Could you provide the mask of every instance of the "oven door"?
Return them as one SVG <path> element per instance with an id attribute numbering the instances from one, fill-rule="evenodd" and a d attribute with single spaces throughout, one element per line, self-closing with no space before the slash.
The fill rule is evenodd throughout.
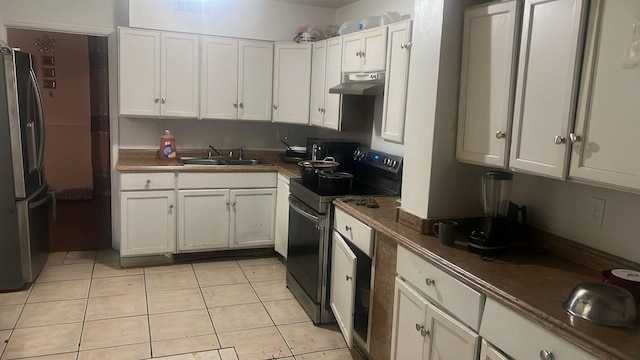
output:
<path id="1" fill-rule="evenodd" d="M 289 224 L 287 270 L 295 279 L 313 301 L 317 303 L 321 303 L 322 293 L 322 277 L 324 253 L 324 243 L 325 235 L 328 230 L 327 217 L 318 213 L 293 196 L 289 196 L 289 203 L 290 207 L 289 216 Z"/>

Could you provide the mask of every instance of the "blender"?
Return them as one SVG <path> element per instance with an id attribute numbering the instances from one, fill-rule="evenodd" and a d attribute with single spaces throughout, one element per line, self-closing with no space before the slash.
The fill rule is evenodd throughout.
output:
<path id="1" fill-rule="evenodd" d="M 518 230 L 521 226 L 518 223 L 518 213 L 522 211 L 522 219 L 523 225 L 526 224 L 526 207 L 520 207 L 510 202 L 511 191 L 513 176 L 511 173 L 496 171 L 491 171 L 484 174 L 482 180 L 483 192 L 482 190 L 484 213 L 481 229 L 472 231 L 469 237 L 468 247 L 469 251 L 483 255 L 489 256 L 505 252 L 510 248 L 513 237 L 518 234 Z"/>

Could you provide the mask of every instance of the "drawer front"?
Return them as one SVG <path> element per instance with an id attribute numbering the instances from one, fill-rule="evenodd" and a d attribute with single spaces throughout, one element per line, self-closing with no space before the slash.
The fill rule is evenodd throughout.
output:
<path id="1" fill-rule="evenodd" d="M 175 175 L 172 171 L 171 173 L 121 173 L 120 177 L 121 183 L 121 190 L 173 190 L 175 187 Z"/>
<path id="2" fill-rule="evenodd" d="M 178 173 L 178 185 L 179 189 L 203 189 L 224 188 L 228 189 L 239 188 L 277 188 L 277 172 L 257 172 L 259 173 L 243 172 L 232 173 L 224 172 L 211 173 L 197 172 L 191 172 L 187 173 Z"/>
<path id="3" fill-rule="evenodd" d="M 336 207 L 334 217 L 334 229 L 339 232 L 342 236 L 350 241 L 371 258 L 373 257 L 374 247 L 374 234 L 372 228 L 371 228 L 340 209 Z"/>
<path id="4" fill-rule="evenodd" d="M 505 306 L 492 299 L 487 299 L 484 312 L 480 335 L 510 356 L 516 359 L 541 359 L 540 353 L 546 351 L 550 352 L 555 360 L 577 359 L 584 360 L 598 359 L 595 356 L 554 334 L 522 316 Z"/>
<path id="5" fill-rule="evenodd" d="M 479 328 L 485 299 L 485 295 L 478 292 L 462 283 L 430 263 L 403 247 L 399 245 L 397 259 L 397 271 L 399 275 L 426 295 L 433 302 L 440 305 L 455 317 L 477 332 Z"/>

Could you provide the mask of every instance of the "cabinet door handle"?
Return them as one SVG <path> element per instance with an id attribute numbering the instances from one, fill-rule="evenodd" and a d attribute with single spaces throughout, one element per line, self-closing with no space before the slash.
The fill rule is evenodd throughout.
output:
<path id="1" fill-rule="evenodd" d="M 174 207 L 174 206 L 172 203 L 170 206 L 169 204 L 169 208 L 171 211 Z"/>
<path id="2" fill-rule="evenodd" d="M 230 206 L 230 202 L 227 201 L 226 204 L 228 206 Z"/>
<path id="3" fill-rule="evenodd" d="M 234 108 L 238 108 L 238 103 L 236 102 L 233 103 Z"/>
<path id="4" fill-rule="evenodd" d="M 324 108 L 322 108 L 322 113 L 325 113 L 326 111 L 326 109 Z"/>
<path id="5" fill-rule="evenodd" d="M 428 278 L 427 277 L 426 281 L 425 281 L 427 286 L 430 286 L 435 285 L 435 280 Z"/>
<path id="6" fill-rule="evenodd" d="M 165 104 L 166 102 L 166 97 L 162 97 L 161 100 L 162 104 Z"/>
<path id="7" fill-rule="evenodd" d="M 410 42 L 406 43 L 405 45 L 405 43 L 401 43 L 401 49 L 404 49 L 409 50 L 411 47 L 412 43 Z"/>
<path id="8" fill-rule="evenodd" d="M 582 141 L 581 136 L 580 136 L 574 133 L 570 133 L 569 135 L 569 139 L 571 143 L 574 143 Z"/>
<path id="9" fill-rule="evenodd" d="M 541 360 L 553 360 L 554 358 L 552 352 L 542 349 L 539 354 Z"/>
<path id="10" fill-rule="evenodd" d="M 345 225 L 345 230 L 349 232 L 353 230 L 352 229 L 351 227 L 347 225 L 346 227 Z"/>
<path id="11" fill-rule="evenodd" d="M 231 206 L 235 207 L 236 206 L 236 202 L 235 201 L 231 203 Z"/>
<path id="12" fill-rule="evenodd" d="M 566 141 L 565 137 L 558 135 L 557 134 L 554 138 L 554 142 L 556 145 L 560 145 L 565 143 Z"/>
<path id="13" fill-rule="evenodd" d="M 154 100 L 155 103 L 158 103 L 160 99 L 159 97 L 155 97 Z"/>
<path id="14" fill-rule="evenodd" d="M 244 108 L 244 106 L 243 102 L 240 102 L 239 105 L 240 108 Z"/>
<path id="15" fill-rule="evenodd" d="M 416 331 L 419 331 L 422 337 L 426 337 L 429 336 L 429 332 L 422 324 L 416 323 L 415 328 L 416 326 Z"/>
<path id="16" fill-rule="evenodd" d="M 318 110 L 318 112 L 322 112 L 322 108 L 319 107 Z"/>
<path id="17" fill-rule="evenodd" d="M 278 109 L 278 105 L 274 104 L 273 105 L 273 109 L 276 110 Z"/>
<path id="18" fill-rule="evenodd" d="M 502 131 L 497 131 L 495 135 L 497 139 L 502 139 L 506 137 L 506 133 Z"/>
<path id="19" fill-rule="evenodd" d="M 361 51 L 357 51 L 359 52 L 356 52 L 356 56 L 359 57 L 361 56 Z"/>
<path id="20" fill-rule="evenodd" d="M 365 52 L 361 52 L 361 57 L 363 57 L 363 59 L 366 55 L 366 53 Z"/>
<path id="21" fill-rule="evenodd" d="M 346 281 L 352 280 L 352 277 L 348 275 L 346 275 Z"/>

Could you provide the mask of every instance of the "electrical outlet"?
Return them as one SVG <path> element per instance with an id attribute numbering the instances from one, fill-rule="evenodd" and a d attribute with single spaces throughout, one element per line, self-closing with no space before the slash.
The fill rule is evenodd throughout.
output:
<path id="1" fill-rule="evenodd" d="M 592 197 L 590 198 L 589 217 L 589 221 L 592 226 L 600 228 L 602 227 L 604 215 L 606 200 L 598 198 Z"/>

